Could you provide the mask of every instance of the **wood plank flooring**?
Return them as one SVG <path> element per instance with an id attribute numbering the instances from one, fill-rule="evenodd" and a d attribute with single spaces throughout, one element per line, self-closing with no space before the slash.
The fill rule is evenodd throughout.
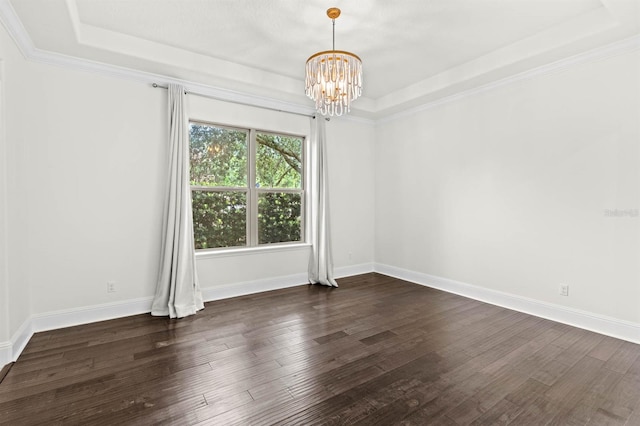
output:
<path id="1" fill-rule="evenodd" d="M 640 345 L 638 345 L 377 274 L 367 274 L 339 280 L 340 288 L 304 286 L 207 303 L 205 310 L 187 319 L 173 320 L 141 315 L 36 334 L 0 385 L 0 423 L 14 425 L 59 424 L 118 425 L 272 425 L 352 424 L 363 425 L 640 425 Z"/>

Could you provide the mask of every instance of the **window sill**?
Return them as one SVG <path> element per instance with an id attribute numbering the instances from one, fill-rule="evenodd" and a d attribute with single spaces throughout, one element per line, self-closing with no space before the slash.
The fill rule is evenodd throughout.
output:
<path id="1" fill-rule="evenodd" d="M 291 251 L 309 248 L 311 247 L 311 243 L 297 243 L 293 244 L 278 244 L 256 247 L 230 248 L 226 249 L 213 249 L 197 250 L 195 253 L 196 259 L 214 258 L 234 256 L 254 255 L 264 253 L 270 253 Z"/>

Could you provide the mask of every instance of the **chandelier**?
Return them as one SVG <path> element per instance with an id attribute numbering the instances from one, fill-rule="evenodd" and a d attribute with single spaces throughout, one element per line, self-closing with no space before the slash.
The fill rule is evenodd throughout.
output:
<path id="1" fill-rule="evenodd" d="M 362 94 L 362 60 L 356 55 L 346 51 L 335 50 L 335 19 L 339 17 L 341 12 L 339 8 L 331 8 L 327 10 L 327 16 L 333 21 L 333 49 L 316 53 L 309 58 L 306 63 L 305 94 L 315 101 L 316 110 L 322 115 L 339 116 L 350 112 L 351 102 L 357 99 Z"/>

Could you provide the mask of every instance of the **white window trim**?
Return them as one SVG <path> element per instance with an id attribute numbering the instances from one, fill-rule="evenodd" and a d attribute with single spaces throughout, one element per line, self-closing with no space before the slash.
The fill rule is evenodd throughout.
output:
<path id="1" fill-rule="evenodd" d="M 200 249 L 195 251 L 196 259 L 217 258 L 221 257 L 240 256 L 254 255 L 267 252 L 269 253 L 293 251 L 311 248 L 311 243 L 291 242 L 286 242 L 284 243 L 280 243 L 264 244 L 259 246 L 249 247 L 216 248 L 210 249 Z"/>
<path id="2" fill-rule="evenodd" d="M 310 193 L 309 186 L 309 140 L 307 135 L 230 125 L 189 118 L 189 123 L 246 131 L 248 139 L 247 144 L 248 153 L 247 170 L 248 187 L 214 187 L 190 185 L 190 191 L 198 190 L 215 192 L 232 191 L 245 191 L 247 195 L 247 206 L 255 206 L 255 208 L 248 208 L 246 233 L 247 246 L 224 247 L 201 249 L 195 249 L 196 258 L 219 257 L 227 255 L 240 255 L 253 254 L 266 251 L 275 252 L 310 247 L 309 236 L 309 231 L 307 226 L 309 213 L 308 209 Z M 257 141 L 256 137 L 257 133 L 264 133 L 273 135 L 294 137 L 302 139 L 302 159 L 301 188 L 255 188 L 256 175 Z M 300 221 L 301 227 L 301 241 L 260 244 L 258 242 L 258 193 L 301 193 L 301 210 Z M 256 245 L 250 245 L 253 241 Z"/>

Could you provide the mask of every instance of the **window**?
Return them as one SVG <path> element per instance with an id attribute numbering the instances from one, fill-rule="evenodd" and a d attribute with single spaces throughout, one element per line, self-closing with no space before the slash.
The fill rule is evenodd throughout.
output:
<path id="1" fill-rule="evenodd" d="M 190 165 L 195 249 L 207 249 L 229 247 L 253 247 L 265 244 L 300 242 L 304 240 L 303 223 L 304 201 L 304 137 L 264 132 L 251 129 L 241 129 L 196 122 L 190 122 Z"/>

